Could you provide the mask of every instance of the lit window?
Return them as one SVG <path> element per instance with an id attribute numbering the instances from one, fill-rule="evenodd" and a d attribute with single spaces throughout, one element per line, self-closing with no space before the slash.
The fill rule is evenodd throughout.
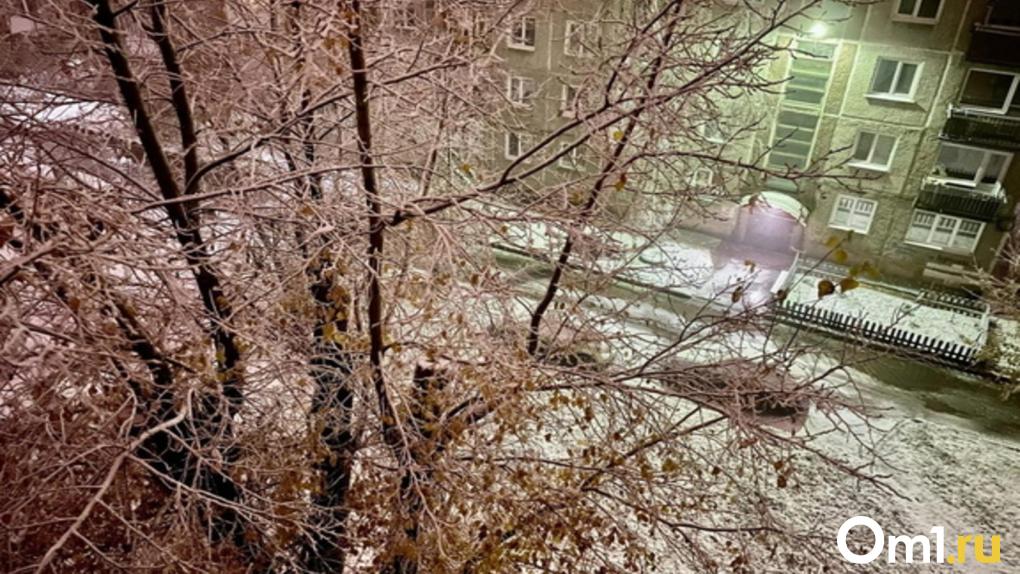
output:
<path id="1" fill-rule="evenodd" d="M 889 167 L 897 140 L 896 137 L 864 131 L 858 133 L 852 157 L 849 165 L 859 168 L 881 171 L 887 171 Z"/>
<path id="2" fill-rule="evenodd" d="M 931 23 L 934 23 L 938 18 L 941 6 L 941 0 L 898 0 L 898 5 L 893 19 Z"/>
<path id="3" fill-rule="evenodd" d="M 511 23 L 510 35 L 508 39 L 508 47 L 516 49 L 529 50 L 534 50 L 536 43 L 536 19 L 533 17 L 521 17 Z"/>
<path id="4" fill-rule="evenodd" d="M 566 24 L 564 44 L 564 54 L 572 56 L 586 56 L 592 54 L 594 45 L 597 40 L 595 31 L 595 27 L 591 24 L 567 20 Z"/>
<path id="5" fill-rule="evenodd" d="M 578 89 L 576 86 L 568 85 L 563 85 L 562 87 L 560 107 L 560 112 L 563 117 L 568 117 L 572 118 L 576 116 L 576 109 L 578 101 Z"/>
<path id="6" fill-rule="evenodd" d="M 869 95 L 905 100 L 909 100 L 913 98 L 919 74 L 920 64 L 880 58 L 877 61 Z"/>
<path id="7" fill-rule="evenodd" d="M 505 146 L 504 150 L 506 158 L 512 160 L 521 157 L 526 147 L 526 135 L 515 132 L 509 132 L 505 134 Z"/>
<path id="8" fill-rule="evenodd" d="M 920 210 L 915 210 L 906 237 L 906 242 L 939 249 L 946 249 L 962 251 L 968 253 L 973 252 L 984 226 L 982 222 Z"/>
<path id="9" fill-rule="evenodd" d="M 844 229 L 866 234 L 870 229 L 877 205 L 876 201 L 853 196 L 839 195 L 830 218 L 829 227 Z"/>
<path id="10" fill-rule="evenodd" d="M 1016 97 L 1017 88 L 1020 83 L 1020 76 L 1010 73 L 979 69 L 971 69 L 968 73 L 960 103 L 965 107 L 990 113 L 999 114 L 1013 113 L 1020 114 L 1020 98 Z"/>
<path id="11" fill-rule="evenodd" d="M 1013 155 L 1007 153 L 979 148 L 947 143 L 942 143 L 939 152 L 935 175 L 940 179 L 948 183 L 997 192 Z"/>
<path id="12" fill-rule="evenodd" d="M 696 187 L 708 187 L 712 185 L 714 178 L 714 174 L 712 170 L 706 167 L 699 167 L 691 174 L 690 181 L 691 186 Z"/>
<path id="13" fill-rule="evenodd" d="M 572 144 L 565 142 L 561 144 L 561 150 L 565 153 L 557 160 L 557 165 L 563 169 L 576 170 L 578 169 L 579 161 L 579 147 L 576 146 L 568 150 L 566 149 Z"/>
<path id="14" fill-rule="evenodd" d="M 534 92 L 534 82 L 528 78 L 511 76 L 508 78 L 507 95 L 508 99 L 512 104 L 524 106 L 530 105 Z"/>

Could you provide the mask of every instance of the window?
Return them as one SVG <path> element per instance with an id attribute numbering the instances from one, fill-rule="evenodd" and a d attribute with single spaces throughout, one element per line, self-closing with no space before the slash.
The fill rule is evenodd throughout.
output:
<path id="1" fill-rule="evenodd" d="M 707 187 L 711 186 L 714 180 L 714 174 L 712 170 L 706 167 L 700 167 L 695 169 L 690 178 L 690 185 L 694 187 Z"/>
<path id="2" fill-rule="evenodd" d="M 769 166 L 781 169 L 805 169 L 808 165 L 819 117 L 816 113 L 801 112 L 790 109 L 783 109 L 777 116 L 774 128 L 772 147 L 769 156 Z"/>
<path id="3" fill-rule="evenodd" d="M 508 77 L 507 94 L 507 98 L 512 104 L 524 106 L 529 106 L 534 93 L 534 82 L 528 78 L 513 76 Z"/>
<path id="4" fill-rule="evenodd" d="M 510 37 L 508 39 L 508 47 L 516 49 L 533 51 L 536 44 L 536 19 L 533 17 L 521 17 L 511 23 Z"/>
<path id="5" fill-rule="evenodd" d="M 1006 2 L 1002 2 L 1001 4 L 989 6 L 986 21 L 986 25 L 994 27 L 1003 28 L 1020 29 L 1020 11 Z"/>
<path id="6" fill-rule="evenodd" d="M 888 171 L 897 140 L 896 137 L 864 131 L 860 131 L 857 136 L 852 157 L 849 164 L 854 167 L 879 171 Z"/>
<path id="7" fill-rule="evenodd" d="M 558 166 L 565 169 L 574 170 L 578 169 L 579 159 L 579 148 L 577 145 L 568 151 L 566 151 L 571 144 L 567 142 L 561 143 L 561 150 L 566 152 L 556 161 Z"/>
<path id="8" fill-rule="evenodd" d="M 877 205 L 876 201 L 853 196 L 840 195 L 837 199 L 829 221 L 829 226 L 835 228 L 855 231 L 866 235 L 870 229 Z"/>
<path id="9" fill-rule="evenodd" d="M 565 117 L 574 117 L 576 114 L 576 110 L 578 94 L 578 89 L 576 86 L 568 85 L 562 85 L 561 102 L 561 115 Z"/>
<path id="10" fill-rule="evenodd" d="M 525 135 L 515 132 L 509 132 L 505 134 L 505 158 L 511 160 L 519 158 L 523 153 L 527 144 L 527 139 Z"/>
<path id="11" fill-rule="evenodd" d="M 589 23 L 584 23 L 567 20 L 566 25 L 564 43 L 564 54 L 572 56 L 587 56 L 592 54 L 595 43 L 597 39 L 594 25 Z"/>
<path id="12" fill-rule="evenodd" d="M 984 226 L 982 222 L 915 209 L 905 242 L 941 249 L 961 250 L 968 253 L 973 252 Z"/>
<path id="13" fill-rule="evenodd" d="M 979 69 L 972 69 L 968 72 L 960 102 L 962 106 L 990 113 L 999 114 L 1014 113 L 1020 115 L 1020 102 L 1016 96 L 1020 76 L 1010 73 Z"/>
<path id="14" fill-rule="evenodd" d="M 789 79 L 784 86 L 784 98 L 799 105 L 817 107 L 821 106 L 824 100 L 832 70 L 836 44 L 799 39 L 791 52 L 791 60 L 789 72 Z"/>
<path id="15" fill-rule="evenodd" d="M 869 95 L 891 99 L 908 100 L 913 100 L 920 69 L 920 64 L 880 58 L 877 61 Z"/>
<path id="16" fill-rule="evenodd" d="M 942 0 L 898 0 L 898 4 L 893 18 L 898 20 L 929 23 L 933 23 L 938 19 L 941 8 Z"/>
<path id="17" fill-rule="evenodd" d="M 416 10 L 414 5 L 409 3 L 405 3 L 397 6 L 394 10 L 394 24 L 397 29 L 412 29 L 416 27 L 418 20 Z"/>
<path id="18" fill-rule="evenodd" d="M 936 176 L 949 183 L 975 188 L 991 186 L 993 191 L 998 191 L 998 185 L 1004 177 L 1012 156 L 1007 153 L 948 143 L 942 143 L 936 165 Z"/>
<path id="19" fill-rule="evenodd" d="M 721 144 L 726 143 L 727 139 L 726 135 L 717 120 L 711 120 L 697 126 L 697 129 L 700 136 L 707 141 L 714 144 Z"/>

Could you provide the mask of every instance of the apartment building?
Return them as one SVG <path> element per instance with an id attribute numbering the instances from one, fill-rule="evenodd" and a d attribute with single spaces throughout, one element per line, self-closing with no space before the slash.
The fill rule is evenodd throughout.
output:
<path id="1" fill-rule="evenodd" d="M 766 196 L 792 214 L 803 229 L 789 236 L 790 248 L 821 258 L 831 250 L 831 238 L 853 236 L 842 245 L 850 264 L 868 261 L 887 277 L 909 282 L 963 285 L 972 280 L 974 268 L 992 269 L 1016 220 L 1014 212 L 1020 192 L 1020 161 L 1013 158 L 1020 145 L 1020 7 L 1003 0 L 889 0 L 855 8 L 827 1 L 812 19 L 802 19 L 798 29 L 781 32 L 774 40 L 792 49 L 768 70 L 772 77 L 790 79 L 766 107 L 774 111 L 769 129 L 759 130 L 745 146 L 733 146 L 737 154 L 750 159 L 764 154 L 766 166 L 777 175 L 824 166 L 843 180 L 748 176 L 740 182 L 740 200 L 717 204 L 712 217 L 688 221 L 689 226 L 755 244 L 776 240 L 755 235 L 768 232 L 768 226 L 753 225 L 747 212 L 748 198 Z M 513 161 L 533 139 L 551 132 L 572 110 L 571 100 L 584 88 L 583 61 L 586 50 L 597 47 L 598 30 L 588 26 L 607 5 L 579 0 L 561 9 L 534 11 L 513 20 L 499 49 L 507 70 L 507 99 L 516 106 L 493 145 L 501 162 Z M 711 182 L 712 172 L 691 175 Z"/>
<path id="2" fill-rule="evenodd" d="M 504 167 L 519 158 L 526 150 L 575 117 L 583 95 L 597 88 L 601 76 L 593 72 L 601 59 L 602 42 L 606 32 L 605 22 L 620 5 L 612 2 L 596 2 L 588 0 L 568 0 L 554 3 L 535 2 L 509 19 L 496 47 L 496 53 L 502 61 L 505 85 L 506 111 L 495 122 L 490 141 L 496 167 Z M 583 177 L 583 173 L 592 169 L 595 159 L 582 145 L 573 148 L 557 161 L 553 169 L 545 170 L 529 183 L 538 186 L 547 186 Z M 548 149 L 555 152 L 570 146 L 572 139 L 567 134 Z"/>
<path id="3" fill-rule="evenodd" d="M 966 285 L 973 280 L 973 268 L 992 269 L 1016 220 L 1015 209 L 1020 188 L 1020 162 L 1013 159 L 1020 146 L 1020 9 L 1011 3 L 986 0 L 887 0 L 881 3 L 841 10 L 835 5 L 818 20 L 801 22 L 802 33 L 780 36 L 793 50 L 775 64 L 774 76 L 791 78 L 778 98 L 771 133 L 759 136 L 758 148 L 767 151 L 767 167 L 776 171 L 809 169 L 823 161 L 833 174 L 852 179 L 791 181 L 780 176 L 744 182 L 747 195 L 761 194 L 788 205 L 794 200 L 804 209 L 802 243 L 791 246 L 817 258 L 830 254 L 834 238 L 851 238 L 841 245 L 851 264 L 868 261 L 889 278 L 925 284 Z M 747 224 L 748 214 L 732 209 L 733 233 L 750 242 L 757 226 Z"/>

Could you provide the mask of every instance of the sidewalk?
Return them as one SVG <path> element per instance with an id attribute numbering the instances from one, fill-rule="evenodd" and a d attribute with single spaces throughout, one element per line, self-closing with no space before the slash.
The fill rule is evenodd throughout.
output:
<path id="1" fill-rule="evenodd" d="M 958 364 L 970 365 L 987 343 L 990 319 L 988 312 L 972 302 L 856 277 L 856 287 L 842 293 L 839 282 L 848 275 L 848 270 L 836 265 L 725 240 L 694 231 L 674 229 L 653 244 L 633 234 L 592 231 L 580 235 L 587 251 L 596 255 L 592 263 L 600 272 L 616 274 L 619 280 L 705 302 L 719 308 L 764 309 L 781 289 L 787 293 L 775 310 L 789 322 L 878 345 L 921 353 Z M 565 234 L 537 223 L 517 225 L 494 242 L 552 261 Z M 833 293 L 819 297 L 819 282 L 828 281 L 837 287 Z"/>

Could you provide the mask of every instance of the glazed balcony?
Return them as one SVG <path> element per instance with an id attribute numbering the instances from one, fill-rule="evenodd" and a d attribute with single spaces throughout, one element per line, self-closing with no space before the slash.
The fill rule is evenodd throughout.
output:
<path id="1" fill-rule="evenodd" d="M 1004 66 L 1020 67 L 1020 51 L 1016 48 L 1020 40 L 1020 29 L 991 26 L 983 24 L 976 24 L 972 30 L 971 40 L 966 57 L 971 62 Z"/>
<path id="2" fill-rule="evenodd" d="M 992 221 L 1005 203 L 1006 197 L 1004 188 L 999 184 L 977 188 L 969 188 L 956 186 L 935 178 L 928 178 L 923 183 L 920 192 L 915 201 L 915 207 L 929 211 L 984 221 Z"/>
<path id="3" fill-rule="evenodd" d="M 951 141 L 986 147 L 1015 150 L 1020 150 L 1020 117 L 1016 116 L 993 114 L 986 112 L 973 110 L 950 105 L 949 116 L 942 130 L 942 138 Z"/>

